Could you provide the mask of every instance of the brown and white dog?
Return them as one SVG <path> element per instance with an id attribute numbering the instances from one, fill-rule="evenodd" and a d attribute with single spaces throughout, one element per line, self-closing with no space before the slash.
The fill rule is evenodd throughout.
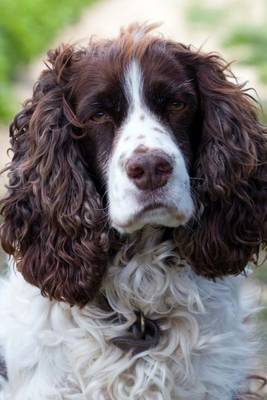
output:
<path id="1" fill-rule="evenodd" d="M 3 224 L 1 228 L 2 245 L 16 265 L 2 283 L 0 291 L 0 347 L 8 371 L 0 396 L 0 400 L 228 400 L 240 398 L 246 390 L 246 378 L 253 373 L 257 343 L 253 337 L 253 327 L 245 322 L 251 310 L 248 302 L 242 298 L 242 272 L 258 253 L 260 245 L 266 241 L 267 206 L 266 202 L 267 160 L 266 130 L 258 121 L 253 99 L 239 84 L 230 79 L 227 66 L 219 56 L 199 52 L 151 33 L 153 26 L 132 25 L 114 40 L 90 41 L 88 47 L 78 49 L 67 45 L 49 53 L 46 67 L 34 88 L 33 95 L 11 124 L 11 141 L 14 157 L 8 168 L 10 181 L 6 198 L 2 202 Z"/>

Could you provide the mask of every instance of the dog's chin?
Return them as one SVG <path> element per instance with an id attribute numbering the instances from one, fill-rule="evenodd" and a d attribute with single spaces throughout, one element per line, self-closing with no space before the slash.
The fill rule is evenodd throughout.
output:
<path id="1" fill-rule="evenodd" d="M 190 216 L 185 213 L 180 211 L 174 207 L 170 207 L 159 204 L 145 207 L 143 209 L 128 217 L 127 221 L 123 223 L 119 223 L 113 222 L 113 226 L 119 233 L 126 234 L 130 234 L 136 231 L 141 229 L 145 226 L 149 225 L 153 225 L 167 227 L 177 227 L 185 224 L 189 220 Z"/>

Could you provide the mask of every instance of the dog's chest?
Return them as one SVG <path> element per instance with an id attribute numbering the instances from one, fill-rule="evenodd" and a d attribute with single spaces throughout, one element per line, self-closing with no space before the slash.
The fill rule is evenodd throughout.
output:
<path id="1" fill-rule="evenodd" d="M 185 399 L 204 400 L 229 400 L 242 384 L 251 365 L 252 348 L 249 342 L 249 328 L 244 326 L 243 321 L 246 311 L 242 309 L 239 296 L 239 278 L 231 278 L 215 283 L 206 280 L 195 275 L 190 268 L 177 258 L 175 263 L 170 265 L 168 261 L 173 255 L 166 244 L 155 247 L 153 254 L 140 254 L 133 257 L 126 265 L 119 261 L 115 265 L 110 267 L 108 275 L 103 286 L 103 293 L 114 311 L 113 315 L 93 306 L 89 306 L 82 310 L 73 310 L 73 317 L 76 325 L 84 328 L 84 337 L 77 340 L 76 344 L 70 342 L 70 347 L 76 349 L 80 346 L 83 351 L 68 351 L 70 365 L 80 365 L 76 371 L 86 390 L 90 399 L 181 400 Z M 134 323 L 136 317 L 135 310 L 140 310 L 150 319 L 156 321 L 160 328 L 160 337 L 159 344 L 142 353 L 123 352 L 112 344 L 112 338 L 127 334 L 128 328 Z M 116 315 L 123 315 L 125 319 L 120 324 Z"/>
<path id="2" fill-rule="evenodd" d="M 172 252 L 172 246 L 168 242 L 155 245 L 152 251 L 140 253 L 132 257 L 130 261 L 125 262 L 120 253 L 109 270 L 101 291 L 110 305 L 106 310 L 96 304 L 91 304 L 81 309 L 58 303 L 53 303 L 38 295 L 38 290 L 27 284 L 19 277 L 13 277 L 7 285 L 3 294 L 1 317 L 9 333 L 8 342 L 4 343 L 5 332 L 0 332 L 1 345 L 6 348 L 7 364 L 15 354 L 18 362 L 11 364 L 5 400 L 39 399 L 46 400 L 187 400 L 231 400 L 234 393 L 240 388 L 249 372 L 254 358 L 254 347 L 251 340 L 251 328 L 243 322 L 250 312 L 243 307 L 240 295 L 240 278 L 228 278 L 214 283 L 198 276 Z M 112 339 L 125 334 L 136 318 L 135 310 L 140 310 L 149 318 L 157 321 L 160 328 L 160 338 L 157 346 L 135 355 L 121 350 L 112 344 Z M 25 383 L 31 381 L 33 385 L 25 385 L 20 381 L 18 393 L 18 377 L 23 375 Z M 9 311 L 3 306 L 4 301 L 8 303 Z M 123 320 L 118 319 L 117 315 L 123 315 Z M 20 331 L 20 339 L 18 344 L 18 331 Z"/>

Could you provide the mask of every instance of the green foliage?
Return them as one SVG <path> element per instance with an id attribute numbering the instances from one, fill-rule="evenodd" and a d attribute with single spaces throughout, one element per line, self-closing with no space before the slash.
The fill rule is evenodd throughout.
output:
<path id="1" fill-rule="evenodd" d="M 13 97 L 12 92 L 8 83 L 0 83 L 0 121 L 3 122 L 8 122 L 10 119 L 10 115 L 14 114 L 15 110 L 14 106 L 15 102 Z"/>
<path id="2" fill-rule="evenodd" d="M 187 17 L 190 22 L 197 25 L 202 26 L 208 25 L 211 27 L 220 23 L 225 17 L 227 13 L 227 9 L 217 8 L 211 8 L 202 4 L 199 4 L 199 1 L 195 0 L 191 2 L 191 3 L 187 9 Z"/>
<path id="3" fill-rule="evenodd" d="M 264 321 L 267 321 L 267 308 L 265 308 L 260 312 L 259 317 L 260 319 Z"/>
<path id="4" fill-rule="evenodd" d="M 228 36 L 224 41 L 224 46 L 232 48 L 239 49 L 241 56 L 241 62 L 248 65 L 255 66 L 258 72 L 258 75 L 262 82 L 263 83 L 267 84 L 267 24 L 261 27 L 251 26 L 240 26 L 234 29 Z"/>
<path id="5" fill-rule="evenodd" d="M 263 118 L 263 123 L 267 125 L 267 101 L 266 99 L 262 102 L 263 112 L 263 116 L 262 120 Z"/>
<path id="6" fill-rule="evenodd" d="M 253 277 L 261 281 L 262 282 L 267 284 L 267 262 L 265 262 L 264 265 L 259 266 L 261 267 L 256 268 L 253 274 Z"/>
<path id="7" fill-rule="evenodd" d="M 10 0 L 0 0 L 0 120 L 6 120 L 12 111 L 10 95 L 10 85 L 15 76 L 18 66 L 28 63 L 31 60 L 47 47 L 59 29 L 67 24 L 75 21 L 79 16 L 84 6 L 91 4 L 95 0 Z"/>
<path id="8" fill-rule="evenodd" d="M 252 26 L 240 26 L 233 29 L 225 40 L 223 44 L 227 47 L 239 52 L 239 58 L 241 63 L 255 68 L 260 82 L 264 85 L 267 85 L 267 24 L 260 27 Z M 267 100 L 266 98 L 261 101 L 263 108 L 263 114 L 262 119 L 265 124 L 267 123 Z"/>
<path id="9" fill-rule="evenodd" d="M 235 16 L 239 15 L 242 10 L 243 1 L 233 1 L 231 7 L 224 7 L 221 3 L 212 5 L 206 1 L 200 2 L 197 0 L 190 0 L 187 10 L 187 17 L 189 22 L 197 28 L 207 30 L 207 33 L 213 34 L 215 29 L 219 41 L 225 47 L 229 48 L 235 59 L 239 60 L 240 64 L 248 65 L 256 71 L 259 82 L 263 85 L 267 85 L 267 18 L 265 14 L 265 22 L 261 25 L 248 21 L 242 25 L 236 24 Z M 261 118 L 264 123 L 267 123 L 267 97 L 261 101 L 263 108 L 263 113 Z"/>

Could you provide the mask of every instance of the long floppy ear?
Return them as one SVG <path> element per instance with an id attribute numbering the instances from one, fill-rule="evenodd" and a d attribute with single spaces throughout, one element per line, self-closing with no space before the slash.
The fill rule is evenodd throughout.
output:
<path id="1" fill-rule="evenodd" d="M 261 244 L 266 243 L 267 235 L 267 142 L 266 129 L 258 122 L 254 99 L 235 81 L 228 80 L 230 72 L 221 58 L 213 54 L 204 55 L 200 53 L 194 53 L 185 48 L 181 48 L 181 55 L 193 74 L 200 99 L 200 109 L 202 125 L 198 132 L 194 132 L 199 141 L 198 150 L 192 171 L 193 194 L 195 198 L 197 207 L 196 217 L 190 226 L 177 231 L 177 241 L 186 256 L 198 272 L 208 277 L 215 277 L 231 274 L 238 274 L 244 269 L 249 261 L 257 255 Z"/>
<path id="2" fill-rule="evenodd" d="M 4 222 L 1 228 L 1 239 L 4 250 L 15 257 L 18 269 L 27 281 L 41 288 L 42 294 L 50 298 L 75 304 L 83 305 L 92 299 L 100 285 L 107 263 L 107 236 L 103 230 L 104 218 L 100 197 L 84 166 L 79 152 L 77 135 L 74 135 L 73 116 L 67 103 L 68 95 L 68 87 L 71 75 L 71 66 L 83 55 L 71 47 L 63 47 L 49 53 L 48 69 L 43 72 L 34 89 L 32 99 L 26 102 L 23 109 L 15 118 L 10 130 L 12 148 L 14 155 L 9 168 L 9 183 L 7 197 L 1 201 L 1 212 L 4 218 Z"/>

